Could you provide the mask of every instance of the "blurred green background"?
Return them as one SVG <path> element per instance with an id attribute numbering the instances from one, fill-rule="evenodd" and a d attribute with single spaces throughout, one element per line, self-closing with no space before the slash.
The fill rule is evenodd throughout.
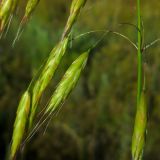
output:
<path id="1" fill-rule="evenodd" d="M 53 117 L 45 133 L 44 133 L 46 126 L 42 127 L 26 146 L 22 156 L 18 159 L 31 160 L 131 160 L 131 155 L 130 150 L 133 126 L 136 107 L 136 99 L 137 61 L 136 50 L 124 39 L 119 36 L 110 33 L 99 44 L 91 54 L 87 65 L 77 86 L 68 99 L 57 116 Z M 60 38 L 66 21 L 69 14 L 69 7 L 72 0 L 41 0 L 32 18 L 27 25 L 20 38 L 12 48 L 12 43 L 17 31 L 19 23 L 23 13 L 24 4 L 18 11 L 18 15 L 14 19 L 10 27 L 8 34 L 0 40 L 0 159 L 4 159 L 10 143 L 14 120 L 18 102 L 22 93 L 27 87 L 30 81 L 43 61 L 48 55 L 52 48 Z M 88 0 L 73 30 L 73 37 L 77 36 L 86 32 L 102 29 L 110 29 L 122 33 L 126 35 L 135 42 L 137 37 L 136 30 L 133 26 L 119 23 L 127 23 L 136 24 L 136 1 L 130 0 Z M 147 134 L 147 140 L 144 155 L 144 160 L 160 160 L 160 155 L 159 153 L 160 145 L 160 48 L 158 42 L 144 53 L 144 61 L 146 62 L 147 82 L 147 90 L 149 113 L 149 120 Z M 44 107 L 53 91 L 57 83 L 73 60 L 83 51 L 98 41 L 102 34 L 97 32 L 82 37 L 72 42 L 57 72 L 50 85 L 43 96 L 40 104 L 40 108 Z M 160 0 L 147 1 L 142 0 L 142 21 L 143 19 L 145 45 L 160 37 Z"/>

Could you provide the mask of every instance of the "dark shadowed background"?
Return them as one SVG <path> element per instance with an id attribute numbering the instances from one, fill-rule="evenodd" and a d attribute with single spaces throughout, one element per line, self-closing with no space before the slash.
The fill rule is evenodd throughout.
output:
<path id="1" fill-rule="evenodd" d="M 43 126 L 31 140 L 27 144 L 20 159 L 27 160 L 131 160 L 131 142 L 136 106 L 137 54 L 135 49 L 128 41 L 117 35 L 110 33 L 99 44 L 91 54 L 87 65 L 80 79 L 78 84 L 63 106 L 58 115 L 51 120 L 44 135 L 46 126 Z M 72 0 L 41 0 L 36 10 L 21 36 L 13 48 L 12 43 L 17 31 L 24 5 L 18 10 L 19 14 L 14 18 L 7 35 L 0 40 L 0 159 L 4 159 L 10 143 L 14 120 L 18 102 L 22 93 L 27 87 L 30 81 L 43 61 L 48 55 L 52 48 L 59 40 L 69 13 L 69 7 Z M 130 38 L 136 43 L 137 35 L 136 28 L 130 25 L 119 23 L 125 23 L 136 24 L 136 1 L 132 0 L 88 0 L 73 30 L 73 37 L 77 36 L 86 32 L 95 30 L 108 29 L 122 33 Z M 149 111 L 149 120 L 147 134 L 147 139 L 144 154 L 144 160 L 160 160 L 160 76 L 160 43 L 157 43 L 145 52 L 144 59 L 146 63 L 147 79 L 147 96 Z M 53 92 L 55 87 L 68 67 L 75 58 L 93 44 L 97 42 L 102 35 L 102 32 L 96 32 L 82 37 L 72 42 L 69 49 L 57 71 L 50 85 L 43 96 L 39 107 L 43 108 Z M 160 0 L 142 0 L 142 16 L 144 31 L 145 45 L 160 37 Z"/>

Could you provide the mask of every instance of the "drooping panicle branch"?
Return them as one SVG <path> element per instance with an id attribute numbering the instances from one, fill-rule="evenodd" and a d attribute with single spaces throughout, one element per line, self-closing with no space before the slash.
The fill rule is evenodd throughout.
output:
<path id="1" fill-rule="evenodd" d="M 24 112 L 25 116 L 21 116 L 26 107 L 25 103 L 21 103 L 22 102 L 24 102 L 23 97 L 21 98 L 20 103 L 21 105 L 20 109 L 18 109 L 16 118 L 12 137 L 11 150 L 11 154 L 12 160 L 14 156 L 15 157 L 23 138 L 25 130 L 30 131 L 31 128 L 33 123 L 39 101 L 44 91 L 50 82 L 56 70 L 60 63 L 62 58 L 66 51 L 69 40 L 69 36 L 71 29 L 76 21 L 81 9 L 84 5 L 86 1 L 87 0 L 73 0 L 71 7 L 70 14 L 61 41 L 54 47 L 50 54 L 48 58 L 43 64 L 31 82 L 26 92 L 29 96 L 29 98 L 30 102 L 28 106 L 29 110 L 26 115 Z M 38 0 L 29 0 L 33 2 L 33 1 L 36 3 L 31 3 L 31 7 L 32 5 L 36 6 L 38 2 Z M 17 135 L 14 133 L 18 132 L 19 130 L 18 141 L 17 139 Z M 29 5 L 28 13 L 32 13 Z M 27 127 L 27 124 L 29 124 L 29 127 Z M 22 128 L 22 125 L 19 124 L 24 124 Z"/>

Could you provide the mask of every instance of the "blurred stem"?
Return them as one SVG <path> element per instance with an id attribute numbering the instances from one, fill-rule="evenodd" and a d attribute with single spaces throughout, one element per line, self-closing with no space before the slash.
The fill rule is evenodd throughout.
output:
<path id="1" fill-rule="evenodd" d="M 137 0 L 137 9 L 138 25 L 138 70 L 137 74 L 138 72 L 137 87 L 137 107 L 138 105 L 139 104 L 142 90 L 142 59 L 141 44 L 141 13 L 140 4 L 140 0 Z"/>

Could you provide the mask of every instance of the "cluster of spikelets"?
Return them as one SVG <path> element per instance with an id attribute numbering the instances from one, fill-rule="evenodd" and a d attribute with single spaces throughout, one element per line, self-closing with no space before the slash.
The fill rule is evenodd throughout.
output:
<path id="1" fill-rule="evenodd" d="M 9 25 L 12 18 L 16 12 L 17 9 L 19 5 L 19 0 L 4 0 L 0 1 L 0 32 L 4 31 Z M 27 1 L 25 12 L 21 22 L 21 25 L 24 24 L 22 25 L 26 24 L 27 21 L 30 17 L 32 13 L 36 7 L 39 1 L 40 0 L 28 0 L 28 3 Z"/>
<path id="2" fill-rule="evenodd" d="M 73 0 L 71 5 L 70 14 L 66 25 L 60 41 L 57 44 L 52 50 L 47 58 L 31 82 L 27 89 L 22 96 L 20 100 L 16 115 L 14 126 L 10 151 L 9 159 L 15 159 L 17 153 L 25 137 L 29 136 L 36 127 L 34 127 L 33 123 L 35 119 L 35 115 L 37 114 L 37 109 L 39 101 L 43 93 L 53 77 L 57 68 L 59 65 L 63 56 L 66 52 L 68 44 L 70 40 L 69 36 L 72 28 L 79 14 L 81 9 L 87 1 L 85 0 Z M 44 109 L 42 117 L 48 117 L 52 115 L 64 102 L 72 90 L 76 85 L 82 71 L 86 64 L 89 54 L 90 50 L 88 50 L 81 54 L 70 66 L 59 83 L 56 89 L 51 97 L 50 101 Z M 13 15 L 17 7 L 18 0 L 2 0 L 1 4 L 0 17 L 1 30 L 3 30 L 9 21 L 9 17 Z M 28 0 L 24 16 L 21 22 L 22 25 L 26 24 L 26 23 L 40 0 Z"/>

